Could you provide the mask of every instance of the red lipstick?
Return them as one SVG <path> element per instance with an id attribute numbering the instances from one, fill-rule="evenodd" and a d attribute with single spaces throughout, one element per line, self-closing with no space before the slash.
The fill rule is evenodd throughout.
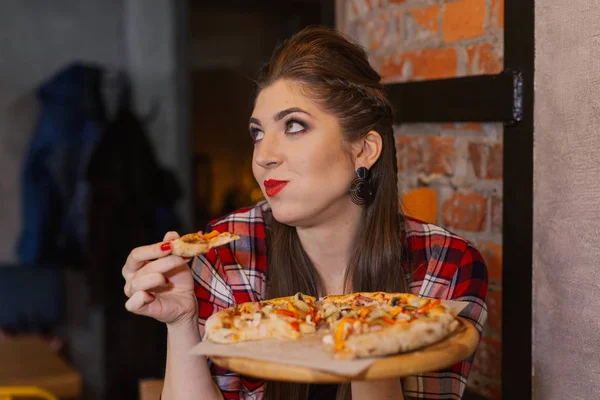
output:
<path id="1" fill-rule="evenodd" d="M 277 180 L 269 179 L 270 180 L 265 180 L 264 183 L 266 194 L 270 197 L 272 197 L 278 194 L 287 185 L 288 181 Z"/>

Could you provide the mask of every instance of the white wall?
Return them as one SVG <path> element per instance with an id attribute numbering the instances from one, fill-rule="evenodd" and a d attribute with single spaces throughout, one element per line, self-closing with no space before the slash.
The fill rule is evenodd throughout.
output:
<path id="1" fill-rule="evenodd" d="M 142 115 L 148 114 L 154 104 L 158 104 L 158 114 L 148 127 L 150 137 L 154 144 L 159 161 L 165 166 L 177 173 L 184 197 L 178 204 L 185 230 L 191 229 L 192 221 L 191 164 L 192 154 L 190 134 L 189 108 L 190 86 L 189 67 L 185 64 L 188 56 L 187 8 L 185 0 L 172 1 L 168 0 L 124 0 L 124 13 L 125 23 L 124 37 L 127 57 L 126 67 L 133 81 L 136 107 Z"/>
<path id="2" fill-rule="evenodd" d="M 573 399 L 598 399 L 600 394 L 600 280 L 598 276 L 600 253 L 600 0 L 548 0 L 536 3 L 536 45 L 534 178 L 533 329 L 534 398 L 546 400 Z"/>

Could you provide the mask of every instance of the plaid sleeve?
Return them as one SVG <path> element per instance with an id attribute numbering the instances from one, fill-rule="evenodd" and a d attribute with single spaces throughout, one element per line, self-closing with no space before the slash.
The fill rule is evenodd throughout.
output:
<path id="1" fill-rule="evenodd" d="M 485 302 L 487 291 L 487 269 L 480 252 L 468 244 L 459 262 L 453 266 L 451 261 L 447 264 L 445 269 L 452 269 L 454 272 L 445 293 L 441 293 L 440 298 L 461 301 L 465 301 L 469 303 L 459 315 L 473 323 L 481 336 L 483 325 L 487 317 L 487 308 Z M 406 399 L 461 399 L 465 389 L 469 372 L 475 354 L 468 358 L 446 369 L 432 373 L 423 374 L 403 379 L 403 389 Z"/>
<path id="2" fill-rule="evenodd" d="M 198 304 L 198 316 L 199 328 L 203 341 L 205 338 L 205 322 L 213 314 L 236 304 L 236 296 L 228 279 L 225 268 L 218 251 L 212 249 L 205 255 L 196 257 L 192 265 L 192 273 L 194 280 L 194 289 Z M 208 358 L 209 365 L 213 379 L 221 391 L 224 399 L 231 400 L 261 400 L 265 382 L 246 377 L 242 377 L 237 373 L 218 367 Z M 210 226 L 205 231 L 211 231 Z"/>

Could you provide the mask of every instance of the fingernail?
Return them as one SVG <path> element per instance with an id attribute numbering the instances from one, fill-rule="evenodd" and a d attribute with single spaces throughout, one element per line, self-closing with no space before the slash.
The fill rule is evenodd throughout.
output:
<path id="1" fill-rule="evenodd" d="M 156 296 L 154 294 L 150 293 L 148 293 L 149 296 L 154 299 Z"/>
<path id="2" fill-rule="evenodd" d="M 171 250 L 171 244 L 170 242 L 166 242 L 162 244 L 160 248 L 162 252 L 163 251 L 167 251 Z"/>
<path id="3" fill-rule="evenodd" d="M 165 283 L 168 284 L 170 283 L 169 279 L 165 277 Z"/>
<path id="4" fill-rule="evenodd" d="M 186 262 L 192 259 L 192 257 L 186 257 L 184 258 L 183 258 Z"/>

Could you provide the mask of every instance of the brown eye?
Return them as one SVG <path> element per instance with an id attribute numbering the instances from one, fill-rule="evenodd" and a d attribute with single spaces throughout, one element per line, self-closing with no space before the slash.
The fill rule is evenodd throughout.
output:
<path id="1" fill-rule="evenodd" d="M 286 133 L 293 134 L 295 134 L 303 132 L 307 129 L 306 125 L 296 120 L 291 120 L 286 123 Z"/>
<path id="2" fill-rule="evenodd" d="M 259 128 L 255 127 L 251 127 L 250 130 L 250 135 L 253 141 L 255 142 L 259 141 L 263 138 L 264 134 Z"/>

